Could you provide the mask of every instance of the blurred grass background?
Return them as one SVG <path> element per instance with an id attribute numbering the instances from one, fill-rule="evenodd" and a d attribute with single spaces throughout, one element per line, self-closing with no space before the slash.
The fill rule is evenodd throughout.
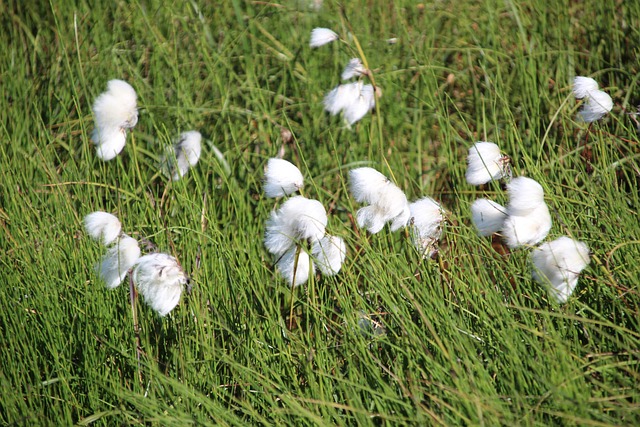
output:
<path id="1" fill-rule="evenodd" d="M 640 421 L 639 359 L 640 155 L 637 121 L 640 31 L 640 3 L 629 1 L 487 1 L 433 2 L 358 0 L 342 3 L 325 0 L 318 10 L 305 1 L 115 1 L 90 6 L 88 2 L 23 2 L 11 0 L 0 3 L 0 80 L 3 91 L 0 122 L 0 423 L 10 425 L 399 425 L 637 425 Z M 513 159 L 515 175 L 526 175 L 542 183 L 555 222 L 548 239 L 568 235 L 588 243 L 593 257 L 569 303 L 558 307 L 531 278 L 528 249 L 500 254 L 471 228 L 469 206 L 478 196 L 506 200 L 498 182 L 477 190 L 464 182 L 466 150 L 476 140 L 494 141 Z M 349 254 L 342 272 L 334 278 L 317 277 L 294 292 L 295 317 L 289 329 L 290 290 L 275 273 L 263 243 L 264 223 L 275 203 L 260 195 L 263 166 L 280 151 L 305 173 L 305 194 L 331 208 L 328 231 L 346 238 Z M 122 220 L 125 231 L 175 255 L 193 280 L 194 289 L 165 320 L 138 303 L 142 356 L 138 364 L 127 285 L 108 292 L 93 271 L 103 251 L 84 233 L 80 220 L 95 209 L 112 212 Z M 368 235 L 352 226 L 357 206 L 346 191 L 349 168 L 369 165 L 394 178 L 411 200 L 428 195 L 442 202 L 450 215 L 438 261 L 422 261 L 403 233 Z M 307 44 L 313 27 L 331 27 L 347 40 L 356 36 L 383 92 L 378 111 L 349 129 L 322 111 L 322 100 L 352 55 L 348 45 L 338 43 L 311 50 Z M 139 94 L 140 119 L 121 155 L 107 164 L 97 159 L 90 139 L 93 101 L 113 77 L 128 81 Z M 209 142 L 197 167 L 182 181 L 170 183 L 156 169 L 162 146 L 182 131 L 198 129 Z M 577 120 L 571 84 L 575 75 L 593 76 L 614 99 L 613 113 L 589 128 Z M 221 150 L 230 170 L 213 154 L 212 144 Z M 283 129 L 292 132 L 293 140 L 282 139 Z"/>

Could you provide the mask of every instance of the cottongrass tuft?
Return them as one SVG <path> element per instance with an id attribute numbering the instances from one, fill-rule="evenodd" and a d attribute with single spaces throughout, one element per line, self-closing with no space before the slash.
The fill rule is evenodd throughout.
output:
<path id="1" fill-rule="evenodd" d="M 598 83 L 592 78 L 582 76 L 578 76 L 574 79 L 573 90 L 574 96 L 578 99 L 586 99 L 585 103 L 579 113 L 582 120 L 589 123 L 598 120 L 612 110 L 613 106 L 613 101 L 610 95 L 599 89 Z"/>
<path id="2" fill-rule="evenodd" d="M 293 245 L 277 260 L 276 267 L 281 276 L 290 284 L 288 285 L 297 286 L 306 283 L 309 277 L 314 272 L 314 266 L 309 254 L 298 246 Z"/>
<path id="3" fill-rule="evenodd" d="M 409 205 L 411 219 L 410 220 L 412 240 L 416 249 L 422 253 L 424 259 L 432 258 L 438 250 L 438 242 L 442 235 L 443 231 L 442 224 L 444 220 L 443 210 L 439 203 L 429 197 L 425 197 L 414 202 Z"/>
<path id="4" fill-rule="evenodd" d="M 108 250 L 98 268 L 99 277 L 105 284 L 108 289 L 113 289 L 120 285 L 129 271 L 135 264 L 140 257 L 141 252 L 137 241 L 133 238 L 123 233 Z"/>
<path id="5" fill-rule="evenodd" d="M 323 275 L 330 276 L 338 274 L 346 257 L 346 245 L 343 239 L 339 237 L 326 234 L 322 239 L 313 242 L 312 247 L 312 255 L 316 262 L 315 263 L 317 267 Z"/>
<path id="6" fill-rule="evenodd" d="M 161 162 L 163 172 L 166 176 L 170 177 L 175 181 L 177 181 L 187 174 L 188 170 L 197 164 L 201 155 L 201 146 L 202 136 L 200 132 L 196 131 L 189 131 L 181 133 L 177 143 L 172 146 L 167 147 L 166 153 Z"/>
<path id="7" fill-rule="evenodd" d="M 576 241 L 566 236 L 562 236 L 556 240 L 542 244 L 532 252 L 531 257 L 534 266 L 533 271 L 533 276 L 535 280 L 544 285 L 549 286 L 550 294 L 560 303 L 565 303 L 573 292 L 577 284 L 580 272 L 590 263 L 588 246 L 583 242 Z"/>
<path id="8" fill-rule="evenodd" d="M 499 148 L 495 143 L 481 141 L 475 143 L 469 150 L 467 158 L 468 167 L 466 173 L 466 179 L 469 184 L 474 185 L 482 185 L 492 180 L 496 180 L 508 175 L 510 170 L 509 164 L 510 160 L 509 157 L 502 154 Z"/>
<path id="9" fill-rule="evenodd" d="M 551 228 L 552 222 L 548 208 L 544 200 L 544 192 L 541 185 L 534 180 L 526 177 L 517 177 L 506 186 L 509 196 L 509 202 L 507 206 L 507 215 L 502 230 L 503 237 L 510 248 L 515 248 L 524 245 L 535 245 L 544 239 Z"/>
<path id="10" fill-rule="evenodd" d="M 184 287 L 188 282 L 188 278 L 175 257 L 164 253 L 154 253 L 143 256 L 139 258 L 133 270 L 132 274 L 133 280 L 139 293 L 143 296 L 145 302 L 155 311 L 161 316 L 165 316 L 175 308 L 179 302 Z"/>
<path id="11" fill-rule="evenodd" d="M 301 189 L 304 185 L 303 176 L 299 169 L 287 160 L 276 158 L 272 158 L 268 161 L 265 173 L 264 188 L 265 195 L 270 198 L 276 198 L 291 194 Z"/>
<path id="12" fill-rule="evenodd" d="M 86 215 L 83 220 L 84 227 L 88 234 L 94 239 L 99 241 L 106 246 L 107 246 L 114 242 L 121 233 L 122 229 L 121 223 L 117 217 L 109 213 L 100 211 L 96 211 Z"/>
<path id="13" fill-rule="evenodd" d="M 362 62 L 359 58 L 352 58 L 349 62 L 345 67 L 341 75 L 341 80 L 346 80 L 368 74 L 369 70 L 365 68 Z"/>
<path id="14" fill-rule="evenodd" d="M 126 130 L 134 127 L 138 122 L 137 95 L 132 86 L 121 80 L 116 79 L 108 81 L 107 91 L 97 97 L 92 107 L 95 118 L 96 126 L 92 134 L 92 139 L 96 147 L 96 152 L 99 158 L 106 161 L 113 159 L 122 151 L 126 141 Z"/>
<path id="15" fill-rule="evenodd" d="M 379 232 L 387 222 L 391 221 L 390 231 L 395 231 L 406 225 L 411 214 L 408 202 L 404 192 L 374 168 L 364 167 L 350 170 L 350 190 L 355 200 L 360 203 L 364 203 L 369 205 L 359 209 L 356 216 L 359 227 L 367 229 L 370 233 L 375 234 Z"/>
<path id="16" fill-rule="evenodd" d="M 471 205 L 472 221 L 480 236 L 486 237 L 498 232 L 502 229 L 504 223 L 507 217 L 507 211 L 505 207 L 493 201 L 486 199 L 478 199 Z"/>
<path id="17" fill-rule="evenodd" d="M 332 42 L 339 39 L 339 35 L 332 30 L 327 28 L 314 28 L 311 33 L 310 43 L 309 44 L 311 48 L 316 48 Z"/>
<path id="18" fill-rule="evenodd" d="M 323 101 L 324 107 L 331 115 L 336 115 L 342 112 L 345 120 L 350 126 L 360 120 L 371 110 L 375 107 L 375 92 L 373 86 L 369 84 L 365 85 L 362 82 L 358 81 L 350 83 L 339 85 L 330 91 L 325 97 Z"/>
<path id="19" fill-rule="evenodd" d="M 265 246 L 269 252 L 277 257 L 281 256 L 288 250 L 299 242 L 309 240 L 313 242 L 322 238 L 325 234 L 325 229 L 328 221 L 326 211 L 320 202 L 316 200 L 306 198 L 302 196 L 296 196 L 289 199 L 276 211 L 272 211 L 271 215 L 266 224 L 265 241 Z"/>

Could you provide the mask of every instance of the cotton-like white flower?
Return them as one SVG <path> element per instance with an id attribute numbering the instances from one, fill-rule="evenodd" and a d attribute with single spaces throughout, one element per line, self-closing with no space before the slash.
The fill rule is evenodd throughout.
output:
<path id="1" fill-rule="evenodd" d="M 507 212 L 505 207 L 497 203 L 487 199 L 477 199 L 471 206 L 472 220 L 480 235 L 486 237 L 498 232 L 502 229 L 504 222 L 507 217 Z"/>
<path id="2" fill-rule="evenodd" d="M 531 258 L 534 266 L 533 273 L 534 279 L 540 283 L 549 286 L 551 294 L 555 297 L 558 302 L 565 303 L 576 287 L 580 272 L 590 263 L 589 250 L 586 244 L 582 242 L 576 241 L 568 237 L 564 236 L 553 241 L 542 244 L 532 252 Z"/>
<path id="3" fill-rule="evenodd" d="M 507 191 L 509 196 L 508 213 L 510 215 L 519 215 L 523 216 L 528 214 L 541 205 L 544 204 L 544 191 L 541 185 L 533 179 L 526 177 L 517 177 L 507 184 Z"/>
<path id="4" fill-rule="evenodd" d="M 373 86 L 369 84 L 361 86 L 359 95 L 354 101 L 345 108 L 343 113 L 345 121 L 350 125 L 352 125 L 363 118 L 368 112 L 375 108 L 375 94 Z"/>
<path id="5" fill-rule="evenodd" d="M 123 128 L 96 128 L 92 133 L 92 140 L 96 146 L 96 154 L 101 160 L 106 161 L 112 160 L 114 158 L 121 152 L 125 145 L 126 141 L 126 130 Z"/>
<path id="6" fill-rule="evenodd" d="M 122 80 L 115 79 L 109 81 L 107 85 L 107 91 L 98 96 L 93 105 L 93 110 L 95 117 L 97 127 L 103 129 L 133 128 L 137 123 L 138 119 L 137 102 L 137 94 L 131 85 Z"/>
<path id="7" fill-rule="evenodd" d="M 85 216 L 83 221 L 85 229 L 90 236 L 96 240 L 100 241 L 105 245 L 109 245 L 117 239 L 122 230 L 122 226 L 118 218 L 115 216 L 106 212 L 96 211 Z"/>
<path id="8" fill-rule="evenodd" d="M 510 158 L 502 154 L 498 146 L 494 143 L 481 141 L 474 144 L 469 150 L 467 160 L 468 165 L 466 173 L 466 179 L 469 184 L 474 185 L 479 185 L 484 184 L 492 180 L 500 179 L 508 173 L 509 164 Z"/>
<path id="9" fill-rule="evenodd" d="M 361 84 L 357 81 L 352 83 L 338 85 L 327 94 L 323 100 L 324 108 L 327 111 L 332 115 L 336 115 L 348 107 L 360 96 L 361 88 Z"/>
<path id="10" fill-rule="evenodd" d="M 341 76 L 342 80 L 346 80 L 364 75 L 368 73 L 368 70 L 364 66 L 362 62 L 359 58 L 352 58 L 347 65 L 343 71 Z"/>
<path id="11" fill-rule="evenodd" d="M 408 202 L 404 192 L 375 169 L 369 168 L 357 168 L 350 171 L 350 190 L 357 202 L 370 204 L 359 209 L 356 215 L 357 223 L 361 228 L 365 228 L 372 234 L 379 232 L 387 222 L 391 221 L 391 231 L 395 231 L 406 225 L 411 215 Z"/>
<path id="12" fill-rule="evenodd" d="M 585 99 L 584 105 L 579 113 L 582 120 L 586 122 L 590 122 L 597 121 L 613 109 L 613 99 L 605 92 L 600 90 L 597 82 L 591 78 L 582 76 L 578 76 L 574 79 L 573 92 L 577 99 Z"/>
<path id="13" fill-rule="evenodd" d="M 272 198 L 280 197 L 291 194 L 301 189 L 304 186 L 302 174 L 298 168 L 290 162 L 283 159 L 275 158 L 269 159 L 265 173 L 264 192 L 267 197 Z"/>
<path id="14" fill-rule="evenodd" d="M 98 157 L 105 161 L 113 159 L 124 147 L 126 140 L 126 130 L 134 127 L 138 122 L 137 99 L 136 91 L 128 83 L 121 80 L 114 79 L 108 82 L 107 91 L 98 96 L 93 105 L 93 112 L 95 117 L 96 127 L 92 134 L 92 139 L 95 145 Z"/>
<path id="15" fill-rule="evenodd" d="M 201 145 L 202 135 L 197 131 L 189 131 L 181 133 L 177 143 L 171 147 L 167 147 L 167 152 L 162 161 L 162 168 L 165 175 L 169 176 L 175 181 L 179 180 L 188 172 L 189 168 L 194 166 L 198 163 L 201 153 Z"/>
<path id="16" fill-rule="evenodd" d="M 146 303 L 161 316 L 165 316 L 176 307 L 180 299 L 184 287 L 188 282 L 188 277 L 178 263 L 175 257 L 162 253 L 154 253 L 143 256 L 139 258 L 132 272 L 134 282 L 138 291 L 143 297 Z"/>
<path id="17" fill-rule="evenodd" d="M 606 92 L 598 90 L 590 93 L 585 103 L 579 113 L 584 122 L 590 122 L 597 121 L 609 112 L 610 112 L 613 107 L 613 100 Z"/>
<path id="18" fill-rule="evenodd" d="M 312 255 L 316 262 L 316 265 L 323 275 L 331 276 L 335 275 L 339 272 L 346 257 L 346 246 L 344 240 L 338 236 L 325 235 L 322 239 L 314 241 L 312 247 Z"/>
<path id="19" fill-rule="evenodd" d="M 510 248 L 515 248 L 524 245 L 535 245 L 544 239 L 550 231 L 552 224 L 551 217 L 547 205 L 543 203 L 527 215 L 510 215 L 506 218 L 501 231 L 504 239 Z"/>
<path id="20" fill-rule="evenodd" d="M 369 111 L 375 107 L 375 92 L 373 86 L 369 84 L 365 85 L 359 81 L 340 85 L 330 91 L 325 97 L 323 102 L 325 110 L 329 112 L 332 116 L 343 112 L 345 120 L 352 125 L 364 117 Z"/>
<path id="21" fill-rule="evenodd" d="M 129 271 L 134 265 L 140 256 L 140 249 L 136 240 L 126 234 L 122 234 L 108 250 L 103 258 L 98 270 L 99 276 L 105 283 L 107 288 L 112 289 L 118 286 L 124 279 Z"/>
<path id="22" fill-rule="evenodd" d="M 582 76 L 578 76 L 574 78 L 573 91 L 574 95 L 577 99 L 581 99 L 588 96 L 590 92 L 597 91 L 599 87 L 598 83 L 592 78 Z"/>
<path id="23" fill-rule="evenodd" d="M 295 245 L 293 245 L 281 256 L 277 262 L 276 267 L 280 274 L 289 284 L 289 285 L 298 286 L 308 281 L 309 275 L 313 273 L 314 269 L 313 263 L 307 253 Z"/>
<path id="24" fill-rule="evenodd" d="M 412 240 L 417 249 L 422 253 L 424 258 L 431 258 L 438 250 L 437 243 L 442 235 L 442 223 L 444 219 L 443 210 L 439 203 L 429 197 L 425 197 L 414 202 L 409 205 L 411 218 L 410 220 L 412 235 Z"/>
<path id="25" fill-rule="evenodd" d="M 311 33 L 310 46 L 312 48 L 319 47 L 332 42 L 339 39 L 339 35 L 330 29 L 326 28 L 314 28 Z"/>
<path id="26" fill-rule="evenodd" d="M 328 221 L 326 211 L 320 202 L 316 200 L 306 198 L 302 196 L 297 196 L 287 200 L 278 211 L 271 211 L 271 215 L 266 224 L 265 241 L 265 246 L 269 252 L 278 257 L 282 255 L 299 241 L 304 240 L 311 240 L 312 242 L 321 239 L 325 234 L 325 229 Z"/>
<path id="27" fill-rule="evenodd" d="M 522 245 L 535 245 L 544 239 L 551 228 L 552 222 L 548 208 L 544 200 L 544 192 L 542 186 L 534 180 L 526 177 L 519 177 L 512 180 L 507 186 L 509 197 L 509 202 L 507 206 L 507 217 L 504 222 L 502 230 L 503 237 L 510 248 L 515 248 Z"/>

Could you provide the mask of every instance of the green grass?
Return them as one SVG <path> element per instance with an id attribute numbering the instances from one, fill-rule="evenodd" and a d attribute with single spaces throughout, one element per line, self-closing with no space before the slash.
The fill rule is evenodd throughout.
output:
<path id="1" fill-rule="evenodd" d="M 640 4 L 632 1 L 474 2 L 352 1 L 341 4 L 327 0 L 319 12 L 310 11 L 302 0 L 270 2 L 165 2 L 150 0 L 96 5 L 8 1 L 0 4 L 0 80 L 3 93 L 0 112 L 0 424 L 15 425 L 248 425 L 636 425 L 640 423 L 640 266 L 640 153 L 638 131 L 630 113 L 636 111 L 639 78 Z M 565 234 L 588 243 L 593 257 L 569 303 L 560 307 L 532 278 L 527 248 L 502 256 L 470 226 L 469 206 L 478 196 L 506 200 L 497 182 L 480 191 L 464 181 L 466 150 L 475 140 L 493 140 L 512 157 L 515 175 L 526 175 L 542 183 L 554 221 L 549 240 Z M 274 271 L 272 258 L 263 247 L 264 223 L 276 203 L 261 196 L 263 166 L 284 145 L 285 155 L 306 175 L 304 194 L 331 206 L 328 231 L 345 238 L 350 255 L 336 278 L 315 277 L 294 293 L 295 322 L 289 329 L 290 290 Z M 137 305 L 142 355 L 138 363 L 127 285 L 108 292 L 93 270 L 103 251 L 82 229 L 82 217 L 96 209 L 116 213 L 127 232 L 177 256 L 194 283 L 193 291 L 163 320 L 141 302 Z M 393 178 L 411 200 L 428 195 L 442 202 L 449 216 L 438 261 L 422 261 L 403 232 L 370 235 L 353 227 L 352 218 L 358 207 L 346 189 L 349 168 L 368 164 Z M 323 95 L 338 83 L 341 70 L 352 55 L 349 45 L 334 44 L 311 50 L 307 41 L 312 28 L 320 26 L 355 35 L 383 92 L 376 111 L 348 130 L 321 110 Z M 111 162 L 100 162 L 91 143 L 93 101 L 113 77 L 127 80 L 139 94 L 140 119 L 123 152 Z M 230 173 L 207 145 L 198 166 L 182 181 L 171 183 L 156 171 L 162 143 L 189 129 L 197 129 L 224 154 Z M 575 119 L 578 107 L 570 91 L 574 75 L 592 75 L 615 100 L 613 113 L 589 128 Z M 381 324 L 385 333 L 364 334 L 358 324 L 363 314 Z M 290 129 L 294 141 L 283 145 L 281 129 Z"/>

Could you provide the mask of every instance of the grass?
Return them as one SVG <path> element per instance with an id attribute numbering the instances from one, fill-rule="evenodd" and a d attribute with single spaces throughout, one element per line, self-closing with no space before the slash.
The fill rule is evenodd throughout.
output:
<path id="1" fill-rule="evenodd" d="M 610 0 L 582 2 L 439 2 L 327 1 L 318 13 L 307 8 L 304 1 L 258 2 L 150 1 L 97 4 L 7 2 L 0 4 L 1 78 L 0 135 L 0 423 L 10 425 L 184 425 L 189 424 L 350 425 L 637 425 L 640 421 L 640 316 L 639 137 L 633 114 L 638 103 L 640 4 Z M 512 157 L 515 175 L 526 175 L 542 183 L 554 221 L 549 240 L 565 234 L 588 243 L 593 257 L 569 303 L 557 306 L 530 276 L 529 249 L 501 255 L 470 226 L 469 204 L 484 195 L 506 202 L 499 183 L 477 190 L 464 182 L 466 150 L 476 140 L 493 140 Z M 281 149 L 305 173 L 305 194 L 331 207 L 328 231 L 346 238 L 349 255 L 341 273 L 334 278 L 315 277 L 292 295 L 263 246 L 264 223 L 276 203 L 261 196 L 263 166 Z M 93 271 L 102 249 L 82 231 L 82 216 L 97 209 L 116 213 L 127 231 L 176 256 L 195 283 L 192 293 L 164 320 L 138 302 L 142 358 L 138 364 L 127 285 L 108 292 Z M 357 206 L 346 191 L 349 168 L 368 164 L 393 177 L 411 200 L 428 195 L 442 202 L 450 215 L 438 261 L 422 261 L 404 234 L 384 231 L 372 237 L 352 225 Z M 311 51 L 307 41 L 312 28 L 320 26 L 355 35 L 383 93 L 376 111 L 348 130 L 321 110 L 323 95 L 336 84 L 355 44 L 332 44 Z M 139 95 L 140 119 L 121 155 L 107 164 L 97 159 L 91 142 L 93 100 L 113 77 L 128 80 Z M 197 167 L 182 181 L 170 183 L 156 171 L 160 144 L 189 129 L 197 129 L 224 154 L 223 163 L 208 145 Z M 575 119 L 578 107 L 570 91 L 574 75 L 592 75 L 615 100 L 612 114 L 589 128 Z M 374 334 L 361 331 L 362 316 L 380 325 Z M 289 329 L 289 305 L 294 297 L 294 326 Z M 291 130 L 293 142 L 283 143 L 281 129 Z"/>

